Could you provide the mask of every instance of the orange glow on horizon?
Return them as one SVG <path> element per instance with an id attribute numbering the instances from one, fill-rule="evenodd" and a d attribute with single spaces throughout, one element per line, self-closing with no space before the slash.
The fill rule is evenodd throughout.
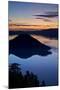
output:
<path id="1" fill-rule="evenodd" d="M 9 30 L 16 30 L 14 31 L 19 30 L 23 30 L 26 29 L 24 30 L 33 29 L 35 30 L 36 28 L 37 30 L 44 29 L 54 28 L 58 28 L 58 24 L 56 23 L 52 23 L 48 24 L 44 25 L 45 24 L 41 25 L 19 25 L 13 24 L 9 24 Z"/>

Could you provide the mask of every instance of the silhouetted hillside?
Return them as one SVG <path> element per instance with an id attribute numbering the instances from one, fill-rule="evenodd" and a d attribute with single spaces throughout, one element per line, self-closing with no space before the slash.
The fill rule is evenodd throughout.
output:
<path id="1" fill-rule="evenodd" d="M 20 34 L 19 36 L 14 39 L 9 41 L 9 53 L 11 53 L 19 57 L 23 58 L 27 58 L 33 55 L 40 55 L 45 56 L 49 54 L 51 54 L 51 52 L 47 50 L 51 50 L 49 49 L 51 48 L 41 43 L 29 35 L 27 34 Z"/>
<path id="2" fill-rule="evenodd" d="M 41 86 L 39 87 L 46 86 L 44 79 L 41 83 L 39 80 L 37 76 L 38 75 L 36 75 L 32 72 L 28 71 L 27 70 L 25 74 L 22 73 L 21 66 L 17 63 L 12 63 L 14 64 L 10 64 L 9 67 L 9 89 L 19 88 L 23 88 L 27 87 L 25 88 L 32 87 L 37 87 Z"/>
<path id="3" fill-rule="evenodd" d="M 23 33 L 35 35 L 39 35 L 53 39 L 58 39 L 58 29 L 56 28 L 52 29 L 48 29 L 42 30 L 34 30 L 22 31 L 18 30 L 20 31 L 9 31 L 9 35 L 13 35 L 18 34 L 18 35 Z"/>

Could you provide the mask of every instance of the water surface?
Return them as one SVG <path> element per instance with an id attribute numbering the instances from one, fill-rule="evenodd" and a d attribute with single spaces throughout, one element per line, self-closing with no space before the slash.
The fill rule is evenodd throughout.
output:
<path id="1" fill-rule="evenodd" d="M 32 72 L 38 76 L 39 80 L 40 81 L 44 80 L 47 86 L 48 85 L 57 85 L 58 83 L 58 60 L 57 49 L 56 48 L 54 49 L 55 48 L 51 49 L 52 52 L 53 53 L 47 56 L 43 56 L 35 55 L 29 58 L 25 59 L 20 58 L 12 54 L 11 53 L 9 57 L 9 61 L 10 65 L 12 63 L 17 63 L 21 65 L 22 72 L 25 73 L 28 69 L 28 71 Z"/>

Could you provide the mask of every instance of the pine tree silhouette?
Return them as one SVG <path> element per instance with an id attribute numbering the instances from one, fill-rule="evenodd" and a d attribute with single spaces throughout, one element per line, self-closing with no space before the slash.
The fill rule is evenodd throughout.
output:
<path id="1" fill-rule="evenodd" d="M 46 86 L 44 79 L 41 84 L 41 86 Z"/>
<path id="2" fill-rule="evenodd" d="M 39 81 L 36 75 L 34 75 L 31 71 L 31 73 L 28 71 L 27 70 L 25 75 L 23 75 L 19 64 L 15 63 L 10 65 L 9 66 L 9 88 L 18 88 L 31 87 L 38 87 L 39 85 Z"/>

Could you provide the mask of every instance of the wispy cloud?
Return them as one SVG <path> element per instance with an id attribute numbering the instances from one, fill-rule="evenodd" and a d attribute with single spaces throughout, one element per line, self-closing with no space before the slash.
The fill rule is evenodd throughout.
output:
<path id="1" fill-rule="evenodd" d="M 34 19 L 37 19 L 45 21 L 50 21 L 52 20 L 42 17 L 38 17 Z"/>
<path id="2" fill-rule="evenodd" d="M 37 14 L 33 16 L 40 17 L 45 17 L 50 18 L 57 17 L 58 16 L 58 12 L 45 12 L 45 13 L 41 15 L 42 14 Z"/>
<path id="3" fill-rule="evenodd" d="M 33 26 L 31 25 L 26 24 L 28 25 L 25 24 L 15 24 L 12 23 L 8 25 L 11 26 Z"/>

